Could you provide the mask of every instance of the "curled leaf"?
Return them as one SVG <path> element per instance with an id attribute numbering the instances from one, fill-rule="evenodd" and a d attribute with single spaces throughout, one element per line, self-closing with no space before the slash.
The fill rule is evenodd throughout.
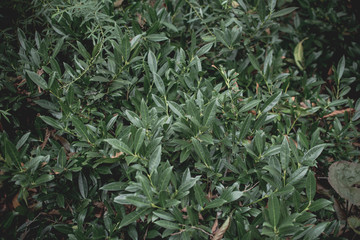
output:
<path id="1" fill-rule="evenodd" d="M 223 238 L 223 236 L 229 227 L 230 225 L 230 215 L 218 230 L 217 229 L 212 240 L 219 240 Z"/>
<path id="2" fill-rule="evenodd" d="M 298 43 L 294 50 L 294 57 L 296 65 L 298 66 L 300 70 L 304 70 L 305 68 L 304 64 L 305 60 L 304 58 L 303 47 L 302 43 L 309 38 L 306 38 L 304 39 Z"/>

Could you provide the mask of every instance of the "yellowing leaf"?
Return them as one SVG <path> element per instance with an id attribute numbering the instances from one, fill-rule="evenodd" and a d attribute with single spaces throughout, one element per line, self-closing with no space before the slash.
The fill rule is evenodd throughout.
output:
<path id="1" fill-rule="evenodd" d="M 304 63 L 305 61 L 303 51 L 303 47 L 302 43 L 309 38 L 306 38 L 304 39 L 298 43 L 294 50 L 294 57 L 296 65 L 298 66 L 300 70 L 304 70 L 305 68 Z"/>

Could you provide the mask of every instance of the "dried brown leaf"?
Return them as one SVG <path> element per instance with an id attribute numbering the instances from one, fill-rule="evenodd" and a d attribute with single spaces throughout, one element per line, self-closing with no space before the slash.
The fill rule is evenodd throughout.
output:
<path id="1" fill-rule="evenodd" d="M 114 2 L 114 8 L 118 8 L 122 5 L 123 1 L 124 0 L 118 0 Z"/>
<path id="2" fill-rule="evenodd" d="M 345 113 L 345 112 L 349 112 L 350 113 L 354 112 L 354 109 L 352 108 L 345 108 L 347 109 L 340 110 L 336 110 L 331 113 L 324 116 L 323 118 L 326 118 L 334 116 Z"/>
<path id="3" fill-rule="evenodd" d="M 18 197 L 19 193 L 18 193 L 13 197 L 12 202 L 12 206 L 15 210 L 19 205 L 20 207 L 20 204 L 18 200 Z"/>
<path id="4" fill-rule="evenodd" d="M 219 229 L 216 231 L 212 240 L 220 240 L 224 237 L 223 236 L 229 227 L 230 225 L 230 216 L 229 216 Z"/>

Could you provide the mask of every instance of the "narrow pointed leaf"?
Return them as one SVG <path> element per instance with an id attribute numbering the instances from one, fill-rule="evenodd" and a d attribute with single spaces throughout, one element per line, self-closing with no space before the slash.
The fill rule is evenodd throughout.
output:
<path id="1" fill-rule="evenodd" d="M 32 81 L 41 88 L 45 90 L 49 88 L 48 87 L 47 83 L 41 76 L 34 72 L 27 70 L 26 71 L 26 72 Z"/>
<path id="2" fill-rule="evenodd" d="M 316 180 L 313 172 L 311 171 L 309 171 L 306 181 L 306 192 L 308 200 L 311 201 L 313 200 L 316 192 Z"/>
<path id="3" fill-rule="evenodd" d="M 298 8 L 296 7 L 291 7 L 287 8 L 280 10 L 276 12 L 271 15 L 271 18 L 275 18 L 283 16 L 288 14 L 292 12 Z"/>
<path id="4" fill-rule="evenodd" d="M 155 73 L 157 73 L 157 62 L 156 57 L 152 51 L 150 50 L 149 49 L 148 56 L 148 63 L 150 71 L 154 74 Z"/>
<path id="5" fill-rule="evenodd" d="M 72 122 L 75 127 L 75 129 L 78 133 L 78 134 L 84 138 L 89 142 L 90 142 L 90 137 L 87 131 L 87 127 L 85 125 L 79 118 L 75 117 L 73 117 L 72 120 Z"/>
<path id="6" fill-rule="evenodd" d="M 268 204 L 269 216 L 271 225 L 275 227 L 278 223 L 280 218 L 280 205 L 279 201 L 275 195 L 273 193 L 269 198 Z"/>
<path id="7" fill-rule="evenodd" d="M 207 104 L 204 111 L 203 124 L 205 126 L 209 126 L 215 118 L 217 107 L 217 103 L 216 99 Z"/>
<path id="8" fill-rule="evenodd" d="M 260 65 L 256 58 L 255 57 L 252 53 L 248 53 L 248 56 L 251 63 L 254 68 L 259 72 L 261 72 Z"/>
<path id="9" fill-rule="evenodd" d="M 280 156 L 281 166 L 283 170 L 286 170 L 288 166 L 290 158 L 290 149 L 288 141 L 286 138 L 287 137 L 284 137 L 282 142 L 281 147 Z"/>
<path id="10" fill-rule="evenodd" d="M 165 86 L 163 81 L 160 76 L 156 73 L 154 73 L 153 76 L 154 82 L 157 89 L 160 93 L 161 95 L 165 95 Z"/>
<path id="11" fill-rule="evenodd" d="M 120 140 L 116 139 L 112 138 L 114 139 L 105 139 L 104 141 L 108 143 L 114 148 L 123 152 L 129 155 L 133 155 L 133 154 L 131 150 L 125 143 Z"/>
<path id="12" fill-rule="evenodd" d="M 119 229 L 132 223 L 139 219 L 139 218 L 143 216 L 147 213 L 149 209 L 148 208 L 144 208 L 142 209 L 137 209 L 137 210 L 130 213 L 125 216 L 122 220 L 119 226 Z"/>
<path id="13" fill-rule="evenodd" d="M 16 149 L 18 150 L 22 147 L 29 137 L 31 132 L 27 132 L 29 133 L 24 134 L 17 143 L 16 145 Z"/>
<path id="14" fill-rule="evenodd" d="M 154 170 L 156 170 L 160 163 L 161 159 L 161 152 L 162 148 L 160 144 L 159 147 L 158 145 L 152 154 L 151 154 L 149 162 L 149 170 L 150 174 L 153 173 Z"/>
<path id="15" fill-rule="evenodd" d="M 282 95 L 282 92 L 280 92 L 277 94 L 272 95 L 270 98 L 269 97 L 262 107 L 262 113 L 265 113 L 271 110 L 279 101 Z"/>

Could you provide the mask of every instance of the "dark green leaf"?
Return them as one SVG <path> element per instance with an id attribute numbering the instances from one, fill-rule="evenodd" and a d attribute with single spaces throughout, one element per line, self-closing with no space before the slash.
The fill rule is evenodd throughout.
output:
<path id="1" fill-rule="evenodd" d="M 213 43 L 209 43 L 203 46 L 197 51 L 195 55 L 197 55 L 199 57 L 205 54 L 210 51 L 210 50 L 213 45 Z"/>
<path id="2" fill-rule="evenodd" d="M 152 154 L 151 154 L 149 162 L 149 171 L 151 175 L 155 169 L 156 170 L 160 163 L 161 159 L 161 152 L 162 148 L 160 144 L 159 146 L 157 146 Z"/>
<path id="3" fill-rule="evenodd" d="M 269 216 L 271 225 L 275 227 L 279 223 L 280 217 L 280 204 L 278 199 L 273 193 L 269 198 L 268 204 Z"/>
<path id="4" fill-rule="evenodd" d="M 46 116 L 40 116 L 40 117 L 44 122 L 52 127 L 56 128 L 57 129 L 61 129 L 64 127 L 59 123 L 60 122 L 50 117 Z"/>
<path id="5" fill-rule="evenodd" d="M 148 53 L 148 63 L 150 71 L 154 74 L 155 73 L 157 73 L 157 61 L 156 57 L 152 51 L 150 50 Z"/>
<path id="6" fill-rule="evenodd" d="M 124 143 L 120 140 L 116 139 L 112 138 L 114 139 L 104 139 L 105 142 L 109 143 L 112 147 L 125 153 L 129 155 L 133 155 L 133 153 L 132 153 L 130 148 Z"/>
<path id="7" fill-rule="evenodd" d="M 205 107 L 203 119 L 203 124 L 204 126 L 208 126 L 212 123 L 215 118 L 217 107 L 217 103 L 216 99 L 208 103 L 206 107 Z"/>
<path id="8" fill-rule="evenodd" d="M 255 57 L 252 53 L 248 53 L 248 57 L 253 67 L 259 72 L 261 72 L 260 65 L 259 63 Z"/>
<path id="9" fill-rule="evenodd" d="M 5 160 L 9 166 L 14 165 L 19 168 L 20 168 L 21 165 L 20 160 L 20 155 L 13 143 L 11 142 L 7 139 L 5 139 Z"/>
<path id="10" fill-rule="evenodd" d="M 296 7 L 288 7 L 290 8 L 286 8 L 279 11 L 275 12 L 270 16 L 273 18 L 275 18 L 283 16 L 288 14 L 292 12 L 298 8 Z"/>
<path id="11" fill-rule="evenodd" d="M 24 134 L 17 143 L 16 145 L 16 149 L 18 150 L 22 147 L 29 137 L 31 133 L 32 132 L 27 132 L 29 133 Z"/>
<path id="12" fill-rule="evenodd" d="M 311 171 L 309 171 L 306 181 L 306 192 L 308 200 L 311 201 L 313 200 L 316 192 L 316 180 L 313 172 Z"/>
<path id="13" fill-rule="evenodd" d="M 256 106 L 262 101 L 258 100 L 251 100 L 251 101 L 244 105 L 239 111 L 239 113 L 246 112 L 255 108 L 256 108 Z"/>
<path id="14" fill-rule="evenodd" d="M 48 86 L 46 81 L 39 75 L 38 74 L 28 70 L 26 70 L 26 72 L 32 81 L 41 88 L 45 90 L 48 89 Z"/>
<path id="15" fill-rule="evenodd" d="M 270 110 L 278 103 L 281 97 L 282 93 L 282 92 L 277 93 L 279 94 L 275 94 L 273 95 L 269 98 L 267 100 L 262 107 L 262 108 L 261 112 L 264 113 L 268 112 Z"/>
<path id="16" fill-rule="evenodd" d="M 83 173 L 81 171 L 78 178 L 78 185 L 80 192 L 80 193 L 84 200 L 85 198 L 86 200 L 88 193 L 88 185 L 87 180 Z"/>
<path id="17" fill-rule="evenodd" d="M 127 185 L 126 183 L 122 182 L 113 182 L 106 184 L 100 188 L 101 190 L 112 191 L 117 191 L 124 190 Z"/>
<path id="18" fill-rule="evenodd" d="M 156 73 L 154 73 L 153 76 L 154 82 L 157 89 L 160 93 L 161 95 L 165 95 L 165 86 L 163 81 L 160 76 Z"/>
<path id="19" fill-rule="evenodd" d="M 180 228 L 180 226 L 176 223 L 171 222 L 169 221 L 163 220 L 159 220 L 155 222 L 153 222 L 157 225 L 166 229 L 175 230 L 179 230 Z"/>
<path id="20" fill-rule="evenodd" d="M 290 149 L 288 141 L 286 135 L 283 139 L 281 146 L 280 156 L 281 164 L 282 169 L 285 170 L 287 169 L 290 159 Z"/>
<path id="21" fill-rule="evenodd" d="M 145 208 L 141 209 L 137 209 L 137 210 L 130 213 L 125 216 L 120 223 L 119 228 L 119 229 L 132 223 L 139 219 L 141 217 L 146 215 L 149 210 L 148 208 Z"/>
<path id="22" fill-rule="evenodd" d="M 36 179 L 34 183 L 36 184 L 34 185 L 40 185 L 50 181 L 54 179 L 55 178 L 54 175 L 46 174 L 41 175 L 39 178 Z"/>

